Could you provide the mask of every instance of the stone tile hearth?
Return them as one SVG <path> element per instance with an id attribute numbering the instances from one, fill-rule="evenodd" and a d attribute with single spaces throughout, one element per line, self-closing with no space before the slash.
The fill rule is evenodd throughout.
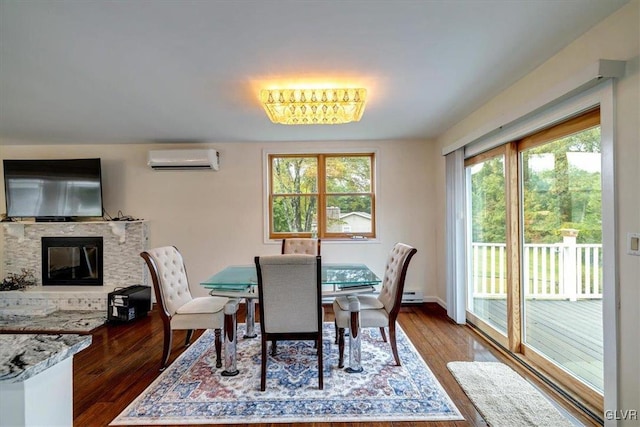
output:
<path id="1" fill-rule="evenodd" d="M 0 292 L 0 314 L 9 314 L 38 315 L 59 310 L 90 310 L 106 312 L 108 293 L 115 289 L 111 286 L 103 286 L 99 287 L 89 286 L 70 287 L 64 286 L 50 286 L 46 287 L 36 286 L 23 291 L 6 291 Z"/>

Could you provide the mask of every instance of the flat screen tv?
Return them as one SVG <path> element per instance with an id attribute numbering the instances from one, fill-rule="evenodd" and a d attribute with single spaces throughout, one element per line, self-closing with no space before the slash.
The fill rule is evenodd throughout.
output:
<path id="1" fill-rule="evenodd" d="M 11 160 L 7 159 L 3 160 L 7 218 L 18 218 L 33 217 L 38 221 L 66 221 L 84 217 L 102 217 L 103 213 L 101 177 L 101 164 L 99 158 L 84 159 Z"/>

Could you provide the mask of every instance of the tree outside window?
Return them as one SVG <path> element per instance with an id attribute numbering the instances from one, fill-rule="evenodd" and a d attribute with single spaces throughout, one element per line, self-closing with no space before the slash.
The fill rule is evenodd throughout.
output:
<path id="1" fill-rule="evenodd" d="M 357 154 L 314 154 L 292 155 L 281 154 L 269 156 L 270 174 L 269 178 L 270 238 L 274 239 L 297 236 L 301 237 L 338 238 L 375 237 L 374 153 L 359 153 Z"/>

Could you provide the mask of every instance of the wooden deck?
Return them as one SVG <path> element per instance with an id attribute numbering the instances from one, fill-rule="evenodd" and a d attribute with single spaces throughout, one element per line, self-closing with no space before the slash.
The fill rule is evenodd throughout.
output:
<path id="1" fill-rule="evenodd" d="M 527 300 L 525 306 L 526 315 L 525 334 L 525 343 L 532 347 L 562 367 L 600 391 L 603 391 L 603 344 L 602 299 L 572 301 L 562 300 Z M 500 330 L 506 330 L 506 301 L 502 299 L 475 299 L 476 314 L 482 318 L 487 319 Z"/>

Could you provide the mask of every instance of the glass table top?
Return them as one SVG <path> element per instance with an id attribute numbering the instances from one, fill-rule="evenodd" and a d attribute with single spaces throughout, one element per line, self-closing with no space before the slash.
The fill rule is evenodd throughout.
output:
<path id="1" fill-rule="evenodd" d="M 321 265 L 322 275 L 322 285 L 333 285 L 340 289 L 363 286 L 371 286 L 381 283 L 381 279 L 376 276 L 366 265 L 362 264 L 345 263 L 341 264 L 333 263 L 326 263 Z M 257 284 L 257 274 L 255 265 L 237 265 L 235 266 L 229 266 L 201 283 L 202 286 L 208 289 L 221 289 L 231 291 L 236 290 L 240 291 L 245 290 Z"/>

